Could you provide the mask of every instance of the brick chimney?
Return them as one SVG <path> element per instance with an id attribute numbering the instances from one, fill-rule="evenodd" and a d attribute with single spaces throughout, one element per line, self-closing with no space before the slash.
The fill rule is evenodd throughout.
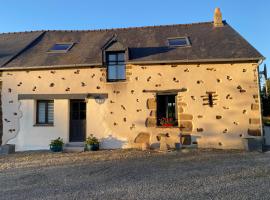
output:
<path id="1" fill-rule="evenodd" d="M 222 18 L 222 14 L 220 10 L 220 8 L 215 8 L 214 17 L 214 27 L 223 27 L 224 23 L 223 25 Z"/>

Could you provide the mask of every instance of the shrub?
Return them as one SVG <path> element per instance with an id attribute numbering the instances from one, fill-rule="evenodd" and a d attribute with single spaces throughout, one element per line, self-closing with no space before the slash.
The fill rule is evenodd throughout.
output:
<path id="1" fill-rule="evenodd" d="M 90 134 L 89 138 L 88 136 L 85 142 L 87 145 L 98 145 L 99 143 L 98 139 L 94 136 L 92 135 L 94 134 Z"/>
<path id="2" fill-rule="evenodd" d="M 50 146 L 63 146 L 64 143 L 62 138 L 58 137 L 57 139 L 53 140 L 51 140 Z"/>

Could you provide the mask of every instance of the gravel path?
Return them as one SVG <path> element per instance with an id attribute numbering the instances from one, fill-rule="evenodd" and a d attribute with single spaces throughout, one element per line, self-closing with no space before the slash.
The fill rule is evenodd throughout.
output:
<path id="1" fill-rule="evenodd" d="M 194 150 L 186 153 L 180 152 L 161 153 L 151 152 L 145 152 L 133 150 L 117 150 L 113 151 L 107 151 L 76 153 L 58 153 L 54 154 L 46 152 L 16 153 L 17 154 L 6 156 L 0 156 L 0 199 L 101 199 L 122 199 L 126 200 L 131 199 L 270 199 L 270 153 L 249 153 L 238 151 Z"/>

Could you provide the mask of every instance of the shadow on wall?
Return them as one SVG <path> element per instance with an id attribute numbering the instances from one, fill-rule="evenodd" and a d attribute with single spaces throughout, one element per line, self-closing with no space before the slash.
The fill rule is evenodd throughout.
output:
<path id="1" fill-rule="evenodd" d="M 113 135 L 109 135 L 109 136 L 105 138 L 101 138 L 100 141 L 100 145 L 102 149 L 119 149 L 124 147 L 127 143 L 128 142 L 124 141 L 112 136 Z"/>

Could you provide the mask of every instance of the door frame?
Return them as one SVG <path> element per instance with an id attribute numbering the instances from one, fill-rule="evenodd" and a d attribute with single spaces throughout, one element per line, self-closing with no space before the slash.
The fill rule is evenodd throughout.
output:
<path id="1" fill-rule="evenodd" d="M 77 142 L 75 141 L 71 141 L 71 124 L 72 118 L 71 113 L 72 115 L 71 111 L 72 113 L 72 101 L 84 102 L 85 104 L 85 110 L 86 108 L 85 113 L 86 111 L 85 116 L 85 125 L 84 138 L 85 136 L 84 140 L 85 142 L 87 135 L 86 136 L 87 130 L 87 101 L 86 103 L 85 99 L 69 99 L 69 120 L 68 131 L 69 129 L 68 140 L 70 142 Z"/>

